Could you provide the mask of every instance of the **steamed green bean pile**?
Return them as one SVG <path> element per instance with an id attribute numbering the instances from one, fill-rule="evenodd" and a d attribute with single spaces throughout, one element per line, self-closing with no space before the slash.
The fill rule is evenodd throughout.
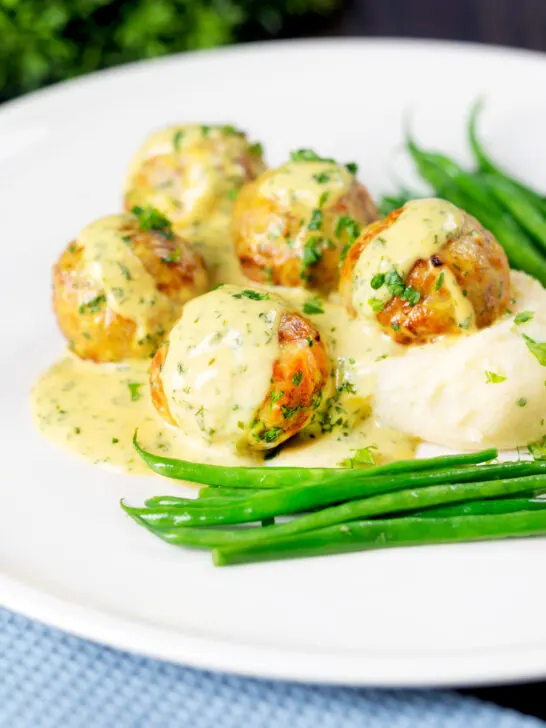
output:
<path id="1" fill-rule="evenodd" d="M 406 147 L 422 180 L 433 190 L 434 194 L 451 202 L 472 215 L 494 235 L 505 251 L 511 266 L 530 274 L 546 286 L 546 198 L 535 190 L 504 172 L 488 155 L 478 137 L 477 122 L 481 106 L 478 102 L 471 111 L 468 127 L 468 139 L 475 162 L 475 169 L 471 171 L 466 170 L 448 156 L 420 148 L 410 136 L 407 140 Z M 403 189 L 397 194 L 383 197 L 380 206 L 381 213 L 385 215 L 403 205 L 410 199 L 426 196 Z"/>
<path id="2" fill-rule="evenodd" d="M 137 523 L 168 543 L 180 546 L 212 549 L 213 563 L 218 566 L 308 556 L 316 556 L 399 546 L 419 545 L 546 534 L 546 461 L 532 460 L 498 463 L 495 449 L 460 455 L 449 455 L 362 468 L 222 467 L 166 458 L 147 452 L 139 446 L 135 435 L 135 448 L 147 464 L 159 474 L 204 485 L 195 499 L 170 496 L 158 496 L 148 499 L 143 507 L 134 507 L 122 502 L 122 507 Z"/>

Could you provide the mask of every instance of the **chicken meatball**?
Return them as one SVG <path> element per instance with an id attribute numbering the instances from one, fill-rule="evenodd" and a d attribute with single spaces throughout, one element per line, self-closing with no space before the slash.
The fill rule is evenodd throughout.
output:
<path id="1" fill-rule="evenodd" d="M 181 230 L 216 212 L 219 205 L 234 198 L 243 184 L 253 179 L 265 170 L 260 144 L 249 144 L 245 134 L 231 126 L 202 126 L 192 125 L 171 127 L 152 134 L 138 151 L 131 163 L 125 186 L 125 206 L 128 211 L 134 206 L 152 205 L 172 220 L 176 229 Z"/>
<path id="2" fill-rule="evenodd" d="M 69 244 L 53 268 L 53 307 L 60 327 L 72 351 L 82 358 L 102 362 L 113 362 L 131 358 L 151 357 L 180 314 L 184 303 L 207 290 L 208 277 L 203 259 L 185 241 L 173 233 L 170 222 L 154 209 L 136 208 L 134 214 L 121 214 L 103 218 L 87 226 L 75 241 Z"/>
<path id="3" fill-rule="evenodd" d="M 422 199 L 412 201 L 366 228 L 347 253 L 341 270 L 340 291 L 345 304 L 350 313 L 364 319 L 377 321 L 395 342 L 402 344 L 426 343 L 442 335 L 452 335 L 489 326 L 505 311 L 510 295 L 510 270 L 504 250 L 491 234 L 474 218 L 445 200 L 437 199 Z"/>
<path id="4" fill-rule="evenodd" d="M 306 154 L 294 153 L 291 161 L 277 169 L 271 170 L 243 188 L 235 203 L 232 219 L 232 229 L 236 251 L 245 275 L 255 281 L 293 287 L 306 287 L 328 292 L 337 286 L 340 257 L 343 249 L 357 237 L 361 228 L 377 218 L 377 211 L 366 189 L 355 180 L 353 165 L 349 169 L 330 160 L 322 159 L 307 150 Z"/>
<path id="5" fill-rule="evenodd" d="M 309 423 L 320 406 L 329 380 L 329 364 L 325 347 L 316 328 L 280 298 L 270 293 L 227 284 L 188 303 L 168 339 L 157 352 L 152 362 L 150 378 L 152 400 L 157 410 L 166 421 L 182 429 L 187 436 L 210 444 L 221 443 L 244 449 L 267 450 L 275 447 L 300 431 Z"/>

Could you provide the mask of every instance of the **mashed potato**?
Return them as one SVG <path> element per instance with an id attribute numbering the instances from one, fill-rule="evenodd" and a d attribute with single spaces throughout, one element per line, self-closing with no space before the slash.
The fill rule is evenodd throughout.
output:
<path id="1" fill-rule="evenodd" d="M 546 369 L 528 347 L 524 335 L 539 343 L 546 342 L 546 291 L 535 279 L 521 272 L 512 272 L 513 299 L 510 305 L 510 314 L 489 327 L 465 337 L 409 348 L 405 356 L 387 359 L 378 364 L 374 410 L 383 423 L 400 431 L 443 446 L 472 450 L 490 446 L 508 449 L 526 445 L 546 435 Z"/>

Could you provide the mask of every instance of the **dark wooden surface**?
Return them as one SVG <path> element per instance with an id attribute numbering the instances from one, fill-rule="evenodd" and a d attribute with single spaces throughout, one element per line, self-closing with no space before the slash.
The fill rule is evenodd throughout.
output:
<path id="1" fill-rule="evenodd" d="M 320 24 L 320 28 L 302 30 L 302 35 L 317 34 L 326 35 L 379 37 L 383 36 L 451 39 L 508 45 L 546 51 L 546 0 L 346 0 L 334 19 Z M 546 720 L 546 681 L 527 684 L 489 687 L 464 692 Z M 546 104 L 546 88 L 537 91 L 544 94 Z"/>
<path id="2" fill-rule="evenodd" d="M 546 0 L 345 0 L 342 8 L 329 31 L 338 35 L 357 36 L 390 36 L 456 39 L 517 46 L 546 51 Z"/>

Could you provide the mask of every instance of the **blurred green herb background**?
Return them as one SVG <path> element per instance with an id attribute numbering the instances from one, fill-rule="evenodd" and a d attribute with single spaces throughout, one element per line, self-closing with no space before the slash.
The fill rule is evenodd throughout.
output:
<path id="1" fill-rule="evenodd" d="M 0 101 L 53 82 L 105 67 L 140 59 L 163 55 L 177 51 L 209 48 L 242 40 L 253 40 L 290 35 L 290 28 L 297 24 L 297 34 L 305 34 L 305 23 L 313 24 L 319 16 L 325 17 L 334 10 L 339 0 L 199 0 L 0 0 Z"/>

